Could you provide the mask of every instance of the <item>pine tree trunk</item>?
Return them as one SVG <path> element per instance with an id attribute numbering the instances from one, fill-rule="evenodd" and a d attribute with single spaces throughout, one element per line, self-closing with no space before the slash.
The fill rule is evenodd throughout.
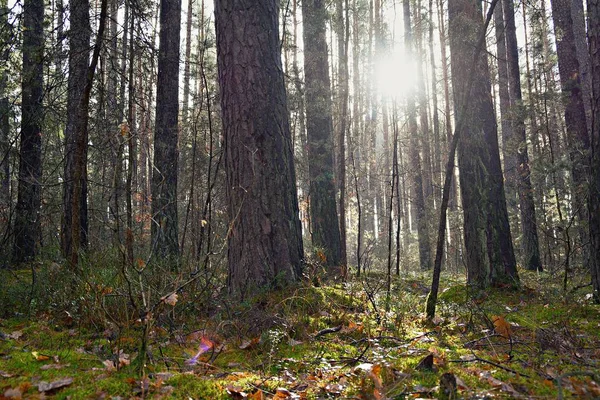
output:
<path id="1" fill-rule="evenodd" d="M 346 139 L 348 112 L 348 95 L 349 90 L 348 63 L 349 19 L 348 1 L 336 0 L 336 10 L 339 62 L 340 104 L 340 124 L 338 137 L 339 149 L 339 170 L 338 174 L 339 180 L 339 213 L 340 235 L 340 264 L 345 268 L 347 264 L 346 231 Z"/>
<path id="2" fill-rule="evenodd" d="M 3 213 L 7 211 L 10 204 L 10 167 L 9 152 L 10 146 L 9 142 L 10 126 L 10 107 L 8 95 L 7 82 L 8 76 L 4 69 L 0 74 L 0 219 L 9 217 Z M 12 32 L 12 28 L 8 23 L 8 13 L 7 0 L 0 0 L 0 26 L 6 27 L 0 33 L 0 59 L 3 64 L 7 65 L 10 53 L 10 47 L 9 45 Z"/>
<path id="3" fill-rule="evenodd" d="M 450 44 L 452 59 L 452 71 L 455 105 L 467 100 L 465 91 L 469 92 L 470 106 L 457 110 L 456 121 L 464 120 L 459 137 L 458 150 L 460 173 L 460 183 L 464 215 L 464 230 L 468 283 L 482 289 L 491 284 L 517 280 L 516 265 L 508 221 L 497 137 L 497 129 L 491 95 L 491 89 L 487 57 L 482 57 L 477 63 L 473 71 L 469 64 L 471 60 L 468 56 L 473 50 L 483 23 L 478 3 L 473 0 L 451 0 L 449 4 L 450 36 Z M 469 82 L 472 78 L 472 90 L 468 91 Z"/>
<path id="4" fill-rule="evenodd" d="M 245 3 L 233 0 L 218 0 L 215 4 L 215 13 L 217 48 L 227 183 L 226 184 L 229 219 L 228 243 L 229 285 L 230 292 L 239 299 L 245 299 L 265 288 L 282 286 L 300 278 L 302 269 L 303 248 L 298 208 L 290 129 L 278 34 L 278 1 L 272 0 Z"/>
<path id="5" fill-rule="evenodd" d="M 590 264 L 594 301 L 600 304 L 600 190 L 600 1 L 596 0 L 587 0 L 589 49 L 592 57 L 591 68 L 593 95 L 592 109 L 594 123 L 592 129 L 591 143 L 592 141 L 590 184 L 590 193 L 588 205 L 589 211 Z"/>
<path id="6" fill-rule="evenodd" d="M 580 71 L 580 65 L 577 57 L 576 44 L 573 28 L 573 20 L 571 12 L 571 2 L 567 0 L 552 0 L 552 15 L 554 23 L 560 80 L 566 103 L 565 108 L 565 121 L 572 165 L 571 170 L 573 182 L 573 202 L 572 209 L 577 215 L 580 225 L 579 233 L 584 252 L 588 241 L 587 231 L 584 227 L 588 220 L 586 207 L 587 191 L 585 180 L 588 173 L 589 163 L 590 138 L 587 129 L 586 116 L 583 101 L 582 85 Z"/>
<path id="7" fill-rule="evenodd" d="M 158 71 L 156 107 L 156 119 L 154 137 L 154 156 L 152 178 L 152 246 L 159 257 L 171 258 L 175 263 L 179 256 L 177 195 L 178 181 L 178 134 L 179 100 L 179 59 L 181 8 L 181 0 L 162 0 L 160 8 L 160 40 L 158 62 Z M 171 266 L 176 269 L 176 264 Z"/>
<path id="8" fill-rule="evenodd" d="M 541 271 L 542 267 L 539 249 L 536 214 L 531 180 L 525 122 L 526 110 L 523 104 L 520 77 L 519 59 L 513 0 L 503 0 L 503 6 L 506 25 L 506 38 L 509 78 L 511 113 L 511 123 L 514 145 L 509 147 L 516 153 L 516 169 L 508 174 L 513 176 L 515 181 L 519 199 L 522 233 L 523 264 L 528 270 Z"/>
<path id="9" fill-rule="evenodd" d="M 322 250 L 326 257 L 326 264 L 330 266 L 339 266 L 341 256 L 340 251 L 340 237 L 335 198 L 335 187 L 333 181 L 333 153 L 334 147 L 331 96 L 326 36 L 326 25 L 327 13 L 324 0 L 304 0 L 302 9 L 303 21 L 304 57 L 306 97 L 312 100 L 306 103 L 306 125 L 307 129 L 310 185 L 310 210 L 312 230 L 311 234 L 313 246 L 317 251 Z"/>
<path id="10" fill-rule="evenodd" d="M 412 181 L 413 179 L 412 191 L 413 201 L 415 205 L 419 248 L 419 257 L 421 269 L 426 270 L 432 268 L 431 251 L 427 223 L 425 200 L 423 186 L 423 179 L 420 154 L 419 149 L 418 127 L 416 117 L 417 111 L 415 105 L 414 93 L 412 93 L 407 100 L 407 108 L 409 123 L 410 147 L 409 152 Z M 409 53 L 414 54 L 414 44 L 411 27 L 410 4 L 409 0 L 403 0 L 404 23 L 406 47 L 409 49 Z"/>
<path id="11" fill-rule="evenodd" d="M 43 31 L 44 15 L 44 0 L 26 0 L 23 4 L 23 51 L 21 132 L 20 137 L 18 195 L 14 227 L 14 235 L 13 262 L 18 263 L 30 260 L 38 254 L 41 231 L 40 220 L 42 163 L 42 140 L 44 110 L 42 102 L 43 98 L 44 35 Z"/>

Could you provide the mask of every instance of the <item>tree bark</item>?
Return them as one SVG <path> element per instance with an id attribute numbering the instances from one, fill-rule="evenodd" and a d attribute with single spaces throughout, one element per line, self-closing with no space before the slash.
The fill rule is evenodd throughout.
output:
<path id="1" fill-rule="evenodd" d="M 560 80 L 565 100 L 565 121 L 572 165 L 571 170 L 573 182 L 573 202 L 572 209 L 577 215 L 580 224 L 585 225 L 588 221 L 586 206 L 587 191 L 585 180 L 588 174 L 589 162 L 590 138 L 588 134 L 584 104 L 580 71 L 580 66 L 577 55 L 570 0 L 552 0 L 552 14 L 554 25 Z M 588 241 L 586 229 L 579 229 L 581 242 L 585 249 Z"/>
<path id="2" fill-rule="evenodd" d="M 340 114 L 338 142 L 339 144 L 339 159 L 338 163 L 339 167 L 338 177 L 339 183 L 339 211 L 340 245 L 340 265 L 345 268 L 347 264 L 346 229 L 346 134 L 347 130 L 349 85 L 348 62 L 349 20 L 348 0 L 336 0 L 336 10 L 339 62 L 338 67 L 339 71 L 340 97 Z"/>
<path id="3" fill-rule="evenodd" d="M 483 22 L 478 2 L 471 0 L 450 0 L 449 5 L 451 61 L 455 103 L 459 105 L 469 84 L 469 80 L 473 78 L 472 89 L 469 95 L 471 106 L 457 111 L 456 120 L 464 119 L 465 130 L 459 139 L 458 150 L 460 173 L 460 183 L 464 214 L 464 229 L 467 271 L 469 284 L 483 289 L 491 284 L 518 280 L 504 192 L 502 170 L 500 164 L 496 121 L 492 102 L 489 72 L 487 57 L 480 58 L 472 72 L 470 68 L 468 55 L 477 41 L 477 34 L 481 29 Z"/>
<path id="4" fill-rule="evenodd" d="M 503 6 L 506 25 L 506 40 L 509 80 L 511 113 L 510 117 L 514 145 L 510 148 L 516 155 L 516 170 L 507 172 L 516 183 L 519 199 L 522 234 L 522 242 L 523 264 L 527 270 L 541 271 L 542 267 L 539 248 L 536 214 L 529 162 L 528 147 L 526 133 L 525 118 L 527 111 L 523 104 L 520 76 L 518 46 L 516 32 L 514 7 L 513 0 L 503 0 Z"/>
<path id="5" fill-rule="evenodd" d="M 81 198 L 76 202 L 80 208 L 78 215 L 84 219 L 75 224 L 72 220 L 75 188 L 75 170 L 82 167 L 75 165 L 76 144 L 78 140 L 78 135 L 87 135 L 85 124 L 87 125 L 87 115 L 83 116 L 79 110 L 85 90 L 89 56 L 91 30 L 89 18 L 89 1 L 71 0 L 70 6 L 69 53 L 69 72 L 67 102 L 67 120 L 65 132 L 66 159 L 64 173 L 63 196 L 63 215 L 61 236 L 62 252 L 65 257 L 71 256 L 74 247 L 78 248 L 85 246 L 87 235 L 87 230 L 78 233 L 79 240 L 77 244 L 73 243 L 72 231 L 74 224 L 85 230 L 87 226 L 87 198 Z M 79 183 L 82 195 L 86 193 L 87 180 L 82 176 L 83 181 Z"/>
<path id="6" fill-rule="evenodd" d="M 589 51 L 591 55 L 591 64 L 592 86 L 593 99 L 592 103 L 593 121 L 591 140 L 591 151 L 590 195 L 588 200 L 589 214 L 590 261 L 593 295 L 595 303 L 600 303 L 600 190 L 600 0 L 587 0 Z"/>
<path id="7" fill-rule="evenodd" d="M 326 27 L 327 11 L 323 0 L 304 0 L 302 4 L 304 49 L 305 89 L 306 97 L 311 100 L 306 103 L 306 122 L 308 145 L 310 192 L 311 235 L 313 245 L 316 251 L 322 250 L 326 257 L 326 264 L 330 266 L 338 266 L 341 258 L 340 249 L 340 237 L 335 198 L 335 194 L 333 162 L 333 131 L 331 97 L 326 36 Z"/>
<path id="8" fill-rule="evenodd" d="M 13 262 L 18 263 L 31 260 L 38 254 L 41 231 L 40 222 L 42 163 L 42 138 L 44 116 L 43 97 L 44 35 L 43 31 L 44 13 L 44 0 L 26 0 L 23 4 L 23 37 L 22 104 L 21 129 L 20 139 L 18 195 L 14 228 Z"/>
<path id="9" fill-rule="evenodd" d="M 158 62 L 158 70 L 155 131 L 154 136 L 154 156 L 152 178 L 152 241 L 153 249 L 159 257 L 171 258 L 176 264 L 179 256 L 177 195 L 178 179 L 178 134 L 179 90 L 179 70 L 181 6 L 181 0 L 162 0 L 160 7 L 160 40 Z"/>
<path id="10" fill-rule="evenodd" d="M 416 117 L 416 111 L 414 93 L 410 93 L 407 97 L 407 109 L 409 121 L 410 149 L 409 149 L 413 183 L 412 188 L 412 194 L 416 212 L 416 218 L 419 247 L 419 257 L 421 269 L 426 270 L 431 269 L 432 265 L 430 244 L 427 224 L 425 200 L 423 186 L 423 179 L 420 154 L 419 149 L 418 127 Z M 414 44 L 411 27 L 410 4 L 409 0 L 403 0 L 405 39 L 407 49 L 410 54 L 414 54 Z"/>
<path id="11" fill-rule="evenodd" d="M 291 138 L 278 35 L 278 4 L 276 0 L 255 1 L 218 0 L 215 4 L 217 51 L 223 127 L 229 224 L 228 237 L 229 288 L 231 294 L 240 299 L 245 299 L 265 288 L 279 287 L 299 279 L 302 270 L 303 248 L 299 218 Z"/>
<path id="12" fill-rule="evenodd" d="M 4 69 L 0 74 L 0 219 L 5 218 L 4 212 L 8 209 L 10 202 L 10 167 L 9 152 L 10 146 L 9 142 L 10 126 L 10 105 L 8 95 L 7 81 L 8 75 Z M 10 53 L 10 39 L 12 35 L 12 27 L 8 23 L 8 13 L 7 0 L 0 0 L 0 26 L 6 27 L 0 33 L 0 61 L 6 65 L 8 64 Z"/>

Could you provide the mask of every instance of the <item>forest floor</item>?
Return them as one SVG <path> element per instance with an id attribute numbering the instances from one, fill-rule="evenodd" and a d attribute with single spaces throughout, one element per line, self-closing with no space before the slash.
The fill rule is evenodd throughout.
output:
<path id="1" fill-rule="evenodd" d="M 35 316 L 13 316 L 0 320 L 0 398 L 86 398 L 303 399 L 351 398 L 365 399 L 441 398 L 456 386 L 459 398 L 600 398 L 600 307 L 592 304 L 588 287 L 564 293 L 559 277 L 522 271 L 521 289 L 496 288 L 471 299 L 460 278 L 443 275 L 437 317 L 428 322 L 422 314 L 430 277 L 418 275 L 395 278 L 386 313 L 385 277 L 376 275 L 345 283 L 300 286 L 283 292 L 265 295 L 250 303 L 223 305 L 202 316 L 185 315 L 185 293 L 180 294 L 148 328 L 147 357 L 142 370 L 136 363 L 143 330 L 134 323 L 128 326 L 85 324 L 65 312 L 40 312 Z"/>

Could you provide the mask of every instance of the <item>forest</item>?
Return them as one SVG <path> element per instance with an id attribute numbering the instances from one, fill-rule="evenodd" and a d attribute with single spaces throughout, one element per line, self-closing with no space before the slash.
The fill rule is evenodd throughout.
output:
<path id="1" fill-rule="evenodd" d="M 600 0 L 0 0 L 0 398 L 120 399 L 124 398 L 223 399 L 382 399 L 600 398 Z"/>

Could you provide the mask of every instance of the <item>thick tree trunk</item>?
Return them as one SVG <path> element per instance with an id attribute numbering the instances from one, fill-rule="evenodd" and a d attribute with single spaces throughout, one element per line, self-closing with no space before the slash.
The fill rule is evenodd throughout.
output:
<path id="1" fill-rule="evenodd" d="M 229 270 L 228 283 L 231 293 L 238 298 L 245 299 L 263 288 L 282 286 L 299 278 L 302 270 L 303 248 L 299 218 L 291 138 L 278 35 L 278 8 L 276 0 L 257 2 L 242 2 L 234 0 L 217 0 L 215 6 L 217 49 L 225 146 L 226 183 L 229 219 L 228 244 L 228 256 Z"/>
<path id="2" fill-rule="evenodd" d="M 335 194 L 333 162 L 333 151 L 334 147 L 330 81 L 326 37 L 326 25 L 327 13 L 324 0 L 304 0 L 302 9 L 303 21 L 304 57 L 306 96 L 310 101 L 306 103 L 306 121 L 308 146 L 310 189 L 309 194 L 310 198 L 311 232 L 312 242 L 315 250 L 322 250 L 326 257 L 326 264 L 330 266 L 338 266 L 341 258 L 340 249 L 340 237 L 335 198 Z"/>
<path id="3" fill-rule="evenodd" d="M 589 50 L 592 58 L 591 66 L 593 102 L 592 101 L 593 121 L 591 140 L 592 144 L 591 160 L 590 189 L 590 194 L 588 202 L 589 212 L 590 263 L 592 282 L 593 295 L 596 303 L 600 303 L 600 183 L 600 0 L 587 0 Z"/>
<path id="4" fill-rule="evenodd" d="M 14 237 L 13 260 L 17 263 L 30 260 L 38 253 L 41 230 L 40 221 L 42 162 L 42 139 L 44 112 L 43 103 L 43 75 L 44 35 L 43 31 L 44 13 L 44 0 L 26 0 L 23 5 L 23 43 L 22 100 L 21 132 L 20 139 L 18 195 L 14 228 Z"/>
<path id="5" fill-rule="evenodd" d="M 160 8 L 160 40 L 158 62 L 158 70 L 155 131 L 154 136 L 154 157 L 152 177 L 152 246 L 158 256 L 173 258 L 172 262 L 176 261 L 179 256 L 178 229 L 177 191 L 178 183 L 178 133 L 179 89 L 179 60 L 181 8 L 181 0 L 162 0 Z"/>
<path id="6" fill-rule="evenodd" d="M 491 95 L 491 90 L 487 57 L 481 57 L 472 71 L 469 65 L 471 61 L 468 57 L 477 41 L 477 35 L 483 24 L 478 3 L 473 0 L 451 0 L 449 4 L 450 42 L 452 61 L 452 73 L 455 101 L 455 105 L 461 103 L 469 86 L 469 81 L 473 78 L 472 89 L 469 94 L 470 106 L 459 110 L 456 115 L 457 122 L 464 118 L 464 131 L 459 139 L 458 150 L 460 173 L 460 183 L 464 214 L 464 229 L 468 283 L 482 289 L 490 284 L 513 280 L 518 280 L 504 194 L 503 181 L 497 138 L 497 129 Z"/>
<path id="7" fill-rule="evenodd" d="M 73 196 L 75 188 L 74 171 L 79 167 L 75 165 L 75 147 L 79 135 L 84 134 L 84 126 L 87 122 L 82 120 L 83 116 L 79 109 L 85 89 L 89 55 L 91 31 L 89 19 L 89 1 L 71 0 L 70 5 L 69 57 L 69 72 L 67 102 L 67 120 L 65 133 L 66 153 L 66 159 L 64 173 L 63 196 L 63 216 L 61 236 L 62 252 L 65 257 L 72 255 L 73 243 L 72 231 L 74 225 L 72 219 Z M 81 208 L 78 215 L 86 220 L 78 223 L 82 228 L 87 227 L 87 198 L 80 198 L 77 202 Z M 74 247 L 85 246 L 87 231 L 78 233 L 80 240 Z M 87 184 L 87 180 L 79 183 L 83 189 Z M 86 190 L 80 191 L 83 195 Z"/>

